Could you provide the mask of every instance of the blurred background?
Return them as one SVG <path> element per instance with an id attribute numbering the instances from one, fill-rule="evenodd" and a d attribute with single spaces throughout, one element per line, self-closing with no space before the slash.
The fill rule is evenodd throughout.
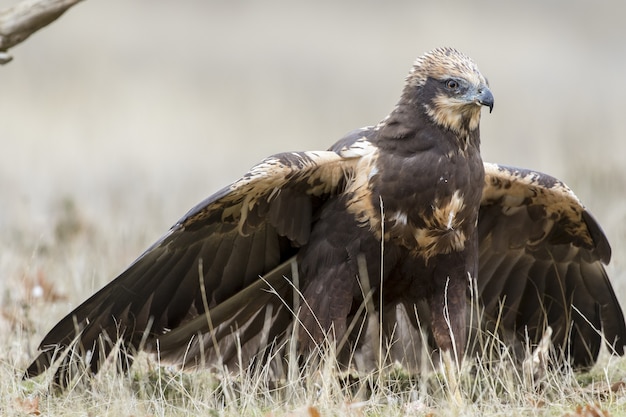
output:
<path id="1" fill-rule="evenodd" d="M 282 151 L 324 149 L 351 129 L 376 123 L 390 112 L 399 96 L 406 73 L 417 56 L 437 46 L 454 46 L 472 57 L 489 80 L 496 102 L 493 113 L 483 112 L 482 147 L 484 160 L 535 169 L 554 175 L 569 184 L 600 221 L 613 244 L 614 256 L 609 270 L 622 302 L 626 297 L 626 144 L 623 127 L 626 91 L 626 26 L 623 21 L 626 4 L 620 1 L 548 0 L 513 2 L 475 0 L 470 2 L 426 1 L 245 1 L 85 0 L 52 24 L 10 51 L 15 61 L 0 68 L 0 236 L 4 271 L 15 271 L 37 262 L 36 249 L 58 241 L 58 216 L 73 213 L 111 245 L 130 248 L 116 253 L 101 280 L 105 282 L 124 267 L 198 201 L 232 181 L 265 156 Z M 9 258 L 16 247 L 33 258 Z M 83 270 L 95 271 L 102 265 L 89 259 Z M 18 0 L 0 0 L 1 11 Z"/>

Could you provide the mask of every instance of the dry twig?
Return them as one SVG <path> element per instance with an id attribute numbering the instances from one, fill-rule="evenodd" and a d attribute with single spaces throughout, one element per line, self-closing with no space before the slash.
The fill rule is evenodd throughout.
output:
<path id="1" fill-rule="evenodd" d="M 0 12 L 0 64 L 5 64 L 11 61 L 12 57 L 7 52 L 7 50 L 27 39 L 30 35 L 54 21 L 59 17 L 67 10 L 82 0 L 25 0 L 12 7 Z"/>

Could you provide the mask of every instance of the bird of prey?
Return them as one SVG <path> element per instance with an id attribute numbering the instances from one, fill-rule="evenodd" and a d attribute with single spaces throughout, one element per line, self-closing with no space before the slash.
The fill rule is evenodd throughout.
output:
<path id="1" fill-rule="evenodd" d="M 603 265 L 609 262 L 611 249 L 601 228 L 569 188 L 549 175 L 482 162 L 480 151 L 479 122 L 483 105 L 492 110 L 495 101 L 487 82 L 471 59 L 453 48 L 437 48 L 418 58 L 411 69 L 396 107 L 377 125 L 352 131 L 326 151 L 281 153 L 265 159 L 238 180 L 195 206 L 121 274 L 62 319 L 41 341 L 39 355 L 27 369 L 26 378 L 38 375 L 57 363 L 56 380 L 62 384 L 78 361 L 95 373 L 117 343 L 122 366 L 129 366 L 137 349 L 157 353 L 161 359 L 188 367 L 216 363 L 250 363 L 271 357 L 279 363 L 287 345 L 300 355 L 331 344 L 338 354 L 364 348 L 372 320 L 380 323 L 379 330 L 392 349 L 400 348 L 399 360 L 405 360 L 412 343 L 398 328 L 421 329 L 425 345 L 460 362 L 468 344 L 468 331 L 475 326 L 493 329 L 514 342 L 537 344 L 548 327 L 553 330 L 552 341 L 561 358 L 581 367 L 593 364 L 604 341 L 621 356 L 626 338 L 624 317 Z M 481 308 L 480 323 L 469 323 L 470 300 Z"/>

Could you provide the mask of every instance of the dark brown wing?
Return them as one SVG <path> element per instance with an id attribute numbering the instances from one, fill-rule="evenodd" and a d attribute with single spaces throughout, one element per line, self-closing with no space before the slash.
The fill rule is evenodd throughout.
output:
<path id="1" fill-rule="evenodd" d="M 199 330 L 215 327 L 216 331 L 210 336 L 219 339 L 234 328 L 244 329 L 239 343 L 256 342 L 262 337 L 269 341 L 288 326 L 291 316 L 280 299 L 269 292 L 270 287 L 282 297 L 289 297 L 291 287 L 282 275 L 290 275 L 290 260 L 301 246 L 307 242 L 316 210 L 328 199 L 342 191 L 346 177 L 350 176 L 358 155 L 341 155 L 338 151 L 282 153 L 268 158 L 251 169 L 244 177 L 200 203 L 171 228 L 169 232 L 142 255 L 123 273 L 61 320 L 45 337 L 39 347 L 42 352 L 27 369 L 26 376 L 35 376 L 47 369 L 58 356 L 70 346 L 74 346 L 73 355 L 66 355 L 56 373 L 57 381 L 63 384 L 80 356 L 95 373 L 118 341 L 122 346 L 121 364 L 129 365 L 130 358 L 123 353 L 141 349 L 159 352 L 163 358 L 171 358 L 181 362 L 190 362 L 198 359 L 204 347 L 197 344 L 198 352 L 190 351 L 187 346 Z M 220 355 L 234 355 L 233 346 L 229 345 L 216 349 Z M 264 332 L 268 319 L 274 320 L 270 332 Z M 171 333 L 160 345 L 161 337 Z"/>
<path id="2" fill-rule="evenodd" d="M 485 163 L 486 174 L 478 227 L 480 251 L 478 283 L 478 291 L 484 305 L 487 319 L 498 324 L 500 330 L 516 335 L 521 341 L 527 336 L 533 344 L 540 340 L 547 325 L 553 328 L 553 343 L 578 366 L 587 366 L 595 361 L 604 339 L 619 355 L 623 354 L 626 341 L 626 330 L 623 314 L 603 265 L 609 262 L 611 254 L 610 246 L 601 228 L 569 188 L 556 179 L 541 173 Z"/>

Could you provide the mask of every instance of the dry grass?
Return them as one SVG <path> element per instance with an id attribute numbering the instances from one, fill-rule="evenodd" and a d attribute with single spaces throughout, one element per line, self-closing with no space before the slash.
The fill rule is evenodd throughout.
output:
<path id="1" fill-rule="evenodd" d="M 466 366 L 460 377 L 460 397 L 451 396 L 441 374 L 435 373 L 420 377 L 410 376 L 398 369 L 387 369 L 384 373 L 364 376 L 360 380 L 340 378 L 333 360 L 326 361 L 314 372 L 275 384 L 268 381 L 262 373 L 181 372 L 160 366 L 142 355 L 129 375 L 120 375 L 110 366 L 93 378 L 87 377 L 64 393 L 49 392 L 47 378 L 21 382 L 15 376 L 13 367 L 6 363 L 2 367 L 2 415 L 38 414 L 49 415 L 122 415 L 145 416 L 163 415 L 296 416 L 333 415 L 348 416 L 431 415 L 436 416 L 469 415 L 473 416 L 518 415 L 557 416 L 575 412 L 578 407 L 595 407 L 610 415 L 623 415 L 626 392 L 622 381 L 626 372 L 625 360 L 606 362 L 589 373 L 577 375 L 572 372 L 548 372 L 541 381 L 527 382 L 505 358 L 496 364 L 477 361 L 473 366 Z"/>

